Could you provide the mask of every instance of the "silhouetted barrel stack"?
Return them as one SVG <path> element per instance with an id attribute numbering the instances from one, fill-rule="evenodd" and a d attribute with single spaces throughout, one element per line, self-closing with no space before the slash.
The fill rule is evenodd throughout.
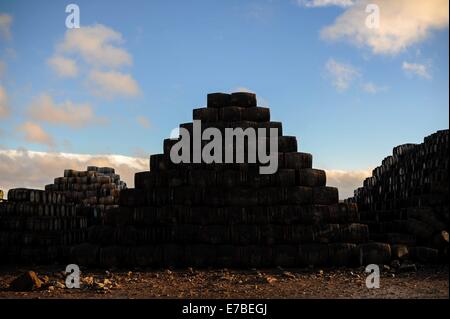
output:
<path id="1" fill-rule="evenodd" d="M 0 203 L 0 263 L 53 263 L 59 260 L 62 255 L 69 253 L 67 247 L 84 242 L 87 238 L 88 218 L 79 213 L 74 204 L 66 203 L 66 199 L 63 193 L 58 192 L 21 188 L 8 190 L 8 201 Z"/>
<path id="2" fill-rule="evenodd" d="M 69 256 L 71 246 L 85 242 L 88 234 L 87 230 L 89 226 L 102 224 L 105 211 L 118 207 L 119 190 L 126 189 L 126 185 L 115 172 L 113 168 L 89 166 L 86 171 L 64 170 L 64 177 L 57 177 L 54 184 L 46 185 L 44 190 L 21 188 L 8 190 L 8 201 L 0 203 L 0 248 L 1 262 L 22 263 L 52 263 L 64 260 Z"/>
<path id="3" fill-rule="evenodd" d="M 103 224 L 89 228 L 88 243 L 73 247 L 71 256 L 73 261 L 80 264 L 108 266 L 236 266 L 249 267 L 331 265 L 357 265 L 370 262 L 384 262 L 391 252 L 388 245 L 368 246 L 368 226 L 359 223 L 359 214 L 355 204 L 338 203 L 338 189 L 326 186 L 325 171 L 312 168 L 312 154 L 298 152 L 297 139 L 293 136 L 283 136 L 281 123 L 270 121 L 270 109 L 257 106 L 256 95 L 241 92 L 232 94 L 216 93 L 208 95 L 207 107 L 193 110 L 193 121 L 201 121 L 201 128 L 196 126 L 197 122 L 181 124 L 180 138 L 164 140 L 163 153 L 150 156 L 150 171 L 135 173 L 135 189 L 125 189 L 120 192 L 119 207 L 106 212 Z M 227 144 L 222 134 L 233 128 L 245 130 L 251 136 L 249 128 L 254 129 L 261 142 L 254 145 L 247 143 L 243 147 L 244 160 L 239 163 L 224 163 Z M 274 138 L 279 145 L 274 157 L 278 162 L 278 168 L 274 174 L 261 174 L 259 167 L 268 165 L 257 156 L 256 163 L 249 160 L 251 153 L 265 147 L 266 155 Z M 222 146 L 222 152 L 211 162 L 202 157 L 199 162 L 192 162 L 209 144 L 215 133 L 222 137 L 215 145 Z M 187 131 L 189 135 L 187 144 L 192 152 L 178 164 L 169 154 Z M 209 141 L 196 141 L 193 137 L 204 134 L 209 136 Z M 261 129 L 278 129 L 276 134 L 269 136 L 269 130 L 264 135 Z M 239 155 L 235 143 L 230 150 L 234 157 Z M 217 148 L 206 155 L 216 155 Z"/>
<path id="4" fill-rule="evenodd" d="M 441 130 L 425 138 L 423 144 L 406 144 L 398 146 L 393 149 L 393 155 L 385 158 L 380 166 L 374 169 L 372 176 L 366 179 L 363 186 L 355 191 L 355 196 L 346 202 L 357 203 L 361 217 L 361 221 L 370 227 L 370 239 L 391 244 L 392 248 L 393 258 L 401 259 L 412 258 L 422 262 L 434 262 L 447 259 L 448 251 L 449 195 L 448 181 L 449 173 L 448 140 L 449 130 Z"/>
<path id="5" fill-rule="evenodd" d="M 126 188 L 126 183 L 120 180 L 120 175 L 115 174 L 114 168 L 108 167 L 104 167 L 88 166 L 86 171 L 79 171 L 71 169 L 65 169 L 63 177 L 58 177 L 54 179 L 54 184 L 45 185 L 45 189 L 49 191 L 56 191 L 64 194 L 67 202 L 76 204 L 84 209 L 86 214 L 93 217 L 92 223 L 96 222 L 102 223 L 104 212 L 109 209 L 118 207 L 119 191 Z"/>

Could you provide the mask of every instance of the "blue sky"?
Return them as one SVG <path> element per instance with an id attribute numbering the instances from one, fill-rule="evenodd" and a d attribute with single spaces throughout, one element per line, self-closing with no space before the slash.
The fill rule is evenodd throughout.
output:
<path id="1" fill-rule="evenodd" d="M 358 16 L 358 3 L 348 6 L 349 1 L 334 1 L 335 6 L 324 0 L 220 1 L 197 0 L 193 1 L 72 1 L 80 7 L 81 28 L 103 28 L 113 33 L 116 40 L 106 41 L 99 56 L 78 49 L 66 38 L 69 31 L 65 26 L 67 1 L 9 1 L 1 0 L 0 11 L 3 15 L 3 35 L 0 39 L 1 85 L 7 97 L 5 116 L 0 111 L 0 148 L 6 150 L 22 148 L 32 151 L 86 154 L 116 154 L 140 157 L 162 152 L 162 142 L 179 123 L 192 121 L 192 109 L 206 105 L 206 93 L 244 89 L 255 91 L 261 104 L 270 106 L 273 121 L 282 121 L 285 134 L 298 136 L 300 150 L 314 154 L 314 167 L 347 172 L 372 169 L 399 144 L 422 141 L 423 137 L 441 129 L 448 128 L 449 102 L 448 1 L 429 1 L 426 10 L 414 1 L 408 2 L 396 0 L 406 21 L 413 21 L 403 29 L 395 25 L 392 12 L 398 9 L 387 1 L 371 1 L 380 4 L 380 26 L 392 43 L 385 44 L 383 35 L 375 36 L 364 29 L 345 34 L 346 27 Z M 48 116 L 33 114 L 32 109 L 41 103 L 51 103 L 53 108 L 66 107 L 59 123 Z M 53 57 L 63 57 L 76 63 L 76 75 L 65 75 L 48 61 Z M 103 82 L 93 75 L 96 71 L 108 73 L 112 79 L 124 80 L 123 92 L 112 96 L 109 91 L 117 82 Z M 102 55 L 112 47 L 127 55 L 123 60 L 104 62 Z M 77 115 L 80 107 L 88 113 L 77 122 L 71 122 L 70 111 Z M 36 131 L 46 135 L 39 139 L 25 135 Z"/>

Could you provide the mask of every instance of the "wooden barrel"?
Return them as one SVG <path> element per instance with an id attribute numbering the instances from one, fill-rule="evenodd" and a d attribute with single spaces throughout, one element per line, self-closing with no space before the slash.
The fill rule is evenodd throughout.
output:
<path id="1" fill-rule="evenodd" d="M 242 120 L 246 121 L 261 122 L 269 122 L 270 120 L 270 109 L 265 107 L 252 107 L 248 108 L 242 108 L 241 111 Z"/>
<path id="2" fill-rule="evenodd" d="M 407 246 L 406 245 L 398 244 L 396 245 L 391 245 L 391 249 L 392 259 L 403 260 L 407 259 L 409 256 L 409 251 Z"/>
<path id="3" fill-rule="evenodd" d="M 377 264 L 389 264 L 391 260 L 391 249 L 389 244 L 373 242 L 369 242 L 371 243 L 367 243 L 359 245 L 360 253 L 360 265 Z"/>
<path id="4" fill-rule="evenodd" d="M 302 169 L 296 170 L 296 181 L 297 185 L 302 186 L 316 187 L 325 186 L 326 184 L 326 176 L 325 171 L 317 169 L 313 169 L 305 168 L 307 169 Z"/>
<path id="5" fill-rule="evenodd" d="M 199 120 L 203 122 L 217 122 L 219 119 L 219 113 L 217 109 L 213 108 L 198 108 L 193 110 L 193 120 Z"/>
<path id="6" fill-rule="evenodd" d="M 256 95 L 254 93 L 244 92 L 236 92 L 231 94 L 231 99 L 230 101 L 232 106 L 247 107 L 256 107 L 257 105 Z"/>
<path id="7" fill-rule="evenodd" d="M 70 256 L 73 261 L 80 266 L 99 266 L 99 259 L 98 257 L 100 249 L 99 246 L 86 243 L 81 244 L 73 246 L 70 250 Z"/>
<path id="8" fill-rule="evenodd" d="M 337 204 L 339 200 L 338 193 L 338 189 L 335 187 L 321 186 L 323 187 L 313 187 L 312 190 L 312 200 L 314 204 L 319 205 L 328 205 Z"/>
<path id="9" fill-rule="evenodd" d="M 412 247 L 409 249 L 409 253 L 410 257 L 414 260 L 416 260 L 422 263 L 427 263 L 427 264 L 431 263 L 431 264 L 439 262 L 439 250 L 433 248 L 420 246 L 416 246 L 418 247 Z"/>
<path id="10" fill-rule="evenodd" d="M 226 107 L 231 105 L 231 96 L 230 94 L 220 93 L 211 93 L 207 95 L 207 107 L 210 108 L 217 108 Z"/>
<path id="11" fill-rule="evenodd" d="M 292 153 L 285 153 L 284 156 L 284 168 L 297 169 L 312 168 L 312 155 L 308 153 L 294 152 L 290 152 Z"/>

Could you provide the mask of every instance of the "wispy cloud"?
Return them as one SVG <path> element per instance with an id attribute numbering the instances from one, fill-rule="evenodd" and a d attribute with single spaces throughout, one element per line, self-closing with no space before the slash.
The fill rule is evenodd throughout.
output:
<path id="1" fill-rule="evenodd" d="M 39 124 L 29 121 L 17 127 L 17 131 L 21 133 L 26 141 L 32 143 L 41 144 L 46 145 L 52 148 L 55 144 L 53 137 L 48 134 Z"/>
<path id="2" fill-rule="evenodd" d="M 151 125 L 149 120 L 146 117 L 142 116 L 138 116 L 136 119 L 137 123 L 144 128 L 150 128 Z"/>
<path id="3" fill-rule="evenodd" d="M 328 76 L 331 80 L 333 85 L 336 89 L 336 90 L 341 92 L 347 90 L 352 82 L 356 77 L 360 76 L 360 72 L 354 67 L 352 65 L 338 62 L 331 57 L 326 63 L 325 68 Z"/>
<path id="4" fill-rule="evenodd" d="M 96 117 L 90 105 L 86 103 L 82 104 L 76 104 L 69 100 L 57 104 L 49 94 L 44 93 L 33 99 L 28 109 L 28 113 L 31 119 L 56 125 L 67 125 L 75 128 L 89 125 L 95 123 L 103 122 L 104 120 Z"/>
<path id="5" fill-rule="evenodd" d="M 371 49 L 374 54 L 396 54 L 409 47 L 426 39 L 433 30 L 441 29 L 448 27 L 449 19 L 449 0 L 435 0 L 431 1 L 415 0 L 362 0 L 356 2 L 353 6 L 349 6 L 342 15 L 337 18 L 333 24 L 324 28 L 321 33 L 323 38 L 329 40 L 337 40 L 344 39 L 360 47 L 367 47 Z M 368 4 L 374 4 L 378 5 L 380 14 L 380 23 L 379 28 L 369 28 L 365 26 L 366 19 L 369 14 L 364 10 Z"/>
<path id="6" fill-rule="evenodd" d="M 140 90 L 137 83 L 130 74 L 126 74 L 116 71 L 110 71 L 104 72 L 95 70 L 90 73 L 88 78 L 89 86 L 93 94 L 103 97 L 108 98 L 119 96 L 128 96 L 132 97 L 140 94 Z"/>
<path id="7" fill-rule="evenodd" d="M 132 65 L 132 56 L 123 48 L 119 46 L 123 43 L 122 34 L 110 28 L 100 24 L 97 24 L 92 26 L 84 26 L 78 29 L 68 29 L 62 42 L 57 45 L 57 52 L 68 54 L 78 54 L 88 63 L 94 66 L 116 68 L 125 65 Z"/>
<path id="8" fill-rule="evenodd" d="M 120 96 L 133 97 L 139 95 L 140 91 L 138 83 L 129 72 L 122 70 L 124 68 L 132 65 L 133 62 L 131 54 L 123 47 L 124 41 L 122 34 L 106 26 L 100 24 L 96 24 L 91 26 L 84 26 L 78 29 L 71 29 L 67 30 L 62 40 L 56 46 L 55 51 L 51 57 L 47 61 L 56 74 L 62 77 L 76 77 L 80 75 L 87 79 L 89 91 L 94 95 L 108 99 Z"/>
<path id="9" fill-rule="evenodd" d="M 0 37 L 7 40 L 11 38 L 11 30 L 10 30 L 13 20 L 12 16 L 8 14 L 4 13 L 0 13 Z"/>
<path id="10" fill-rule="evenodd" d="M 353 196 L 354 190 L 361 186 L 365 178 L 371 176 L 372 170 L 368 169 L 366 170 L 326 170 L 327 181 L 327 185 L 337 187 L 339 190 L 339 199 L 345 199 Z"/>
<path id="11" fill-rule="evenodd" d="M 6 90 L 1 84 L 0 87 L 0 119 L 3 119 L 9 116 L 10 115 L 10 111 L 9 102 Z"/>
<path id="12" fill-rule="evenodd" d="M 0 120 L 7 118 L 11 112 L 10 103 L 7 91 L 5 87 L 0 83 Z M 11 33 L 10 28 L 13 20 L 12 16 L 4 13 L 0 13 L 0 38 L 7 39 L 11 39 Z M 6 70 L 6 63 L 0 59 L 0 80 L 2 80 L 5 74 Z"/>
<path id="13" fill-rule="evenodd" d="M 371 82 L 367 82 L 362 84 L 362 88 L 366 93 L 375 94 L 387 90 L 387 87 L 385 86 L 379 86 Z"/>
<path id="14" fill-rule="evenodd" d="M 427 65 L 423 64 L 415 63 L 409 63 L 405 61 L 402 64 L 402 69 L 408 74 L 413 74 L 426 79 L 431 79 L 432 77 L 428 69 L 429 69 Z"/>
<path id="15" fill-rule="evenodd" d="M 58 75 L 62 77 L 76 77 L 78 74 L 78 70 L 77 65 L 75 60 L 58 55 L 51 57 L 47 62 Z"/>
<path id="16" fill-rule="evenodd" d="M 241 92 L 252 93 L 256 93 L 250 89 L 246 87 L 237 87 L 233 89 L 232 92 Z"/>
<path id="17" fill-rule="evenodd" d="M 126 182 L 128 186 L 133 187 L 134 183 L 134 174 L 135 172 L 148 170 L 148 158 L 131 157 L 119 155 L 104 155 L 82 154 L 42 152 L 28 151 L 23 148 L 18 150 L 0 150 L 0 188 L 6 191 L 11 188 L 20 187 L 26 187 L 43 189 L 46 184 L 52 183 L 54 178 L 63 175 L 64 169 L 71 169 L 84 170 L 88 165 L 114 167 L 117 173 L 121 175 L 121 179 Z"/>
<path id="18" fill-rule="evenodd" d="M 302 6 L 311 8 L 320 7 L 336 6 L 343 7 L 348 7 L 354 4 L 354 0 L 297 0 L 297 3 Z"/>

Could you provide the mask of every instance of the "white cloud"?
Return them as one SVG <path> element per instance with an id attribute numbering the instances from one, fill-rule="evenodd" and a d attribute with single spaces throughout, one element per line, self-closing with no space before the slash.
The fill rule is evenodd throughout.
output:
<path id="1" fill-rule="evenodd" d="M 13 20 L 12 16 L 4 13 L 0 13 L 0 37 L 1 37 L 5 39 L 10 39 L 11 37 L 11 32 L 10 28 Z"/>
<path id="2" fill-rule="evenodd" d="M 135 96 L 139 95 L 140 91 L 139 87 L 137 83 L 130 74 L 125 74 L 120 72 L 114 71 L 110 71 L 102 72 L 104 71 L 93 70 L 89 75 L 88 80 L 89 86 L 93 94 L 103 97 L 110 98 L 116 96 Z"/>
<path id="3" fill-rule="evenodd" d="M 366 92 L 371 94 L 375 94 L 381 92 L 381 91 L 385 91 L 388 89 L 384 86 L 381 86 L 381 87 L 371 82 L 367 82 L 362 84 L 362 89 Z"/>
<path id="4" fill-rule="evenodd" d="M 431 79 L 431 76 L 428 69 L 428 66 L 423 64 L 413 63 L 409 63 L 405 61 L 402 64 L 402 68 L 406 73 L 410 74 L 414 74 L 426 79 Z"/>
<path id="5" fill-rule="evenodd" d="M 248 88 L 244 87 L 237 87 L 231 91 L 233 92 L 231 93 L 236 92 L 241 92 L 252 93 L 256 93 Z"/>
<path id="6" fill-rule="evenodd" d="M 339 91 L 344 91 L 349 88 L 353 80 L 360 75 L 359 71 L 351 65 L 338 62 L 331 57 L 326 63 L 325 67 L 328 76 L 331 80 L 334 87 Z"/>
<path id="7" fill-rule="evenodd" d="M 449 10 L 449 0 L 434 0 L 430 1 L 416 0 L 361 0 L 352 5 L 341 15 L 335 20 L 334 24 L 323 29 L 321 33 L 322 37 L 329 40 L 336 40 L 345 39 L 356 45 L 361 47 L 365 46 L 370 48 L 374 54 L 396 54 L 410 46 L 426 39 L 433 30 L 442 29 L 448 27 L 449 18 L 448 14 Z M 365 12 L 366 5 L 370 3 L 378 5 L 380 12 L 380 23 L 379 28 L 368 28 L 365 24 L 366 18 L 370 14 Z"/>
<path id="8" fill-rule="evenodd" d="M 371 168 L 366 170 L 352 170 L 348 171 L 342 170 L 326 170 L 327 181 L 327 185 L 337 187 L 339 190 L 339 199 L 345 199 L 353 196 L 354 190 L 361 186 L 365 178 L 371 176 L 372 172 Z"/>
<path id="9" fill-rule="evenodd" d="M 0 120 L 9 116 L 10 112 L 9 100 L 8 95 L 4 86 L 0 84 Z M 6 64 L 2 61 L 0 59 L 0 79 L 2 79 L 6 69 Z"/>
<path id="10" fill-rule="evenodd" d="M 146 117 L 142 116 L 138 116 L 136 119 L 139 125 L 140 125 L 144 128 L 150 128 L 150 122 Z"/>
<path id="11" fill-rule="evenodd" d="M 61 103 L 57 104 L 50 95 L 45 93 L 35 98 L 34 98 L 28 109 L 28 113 L 33 120 L 59 125 L 67 125 L 73 127 L 82 127 L 93 123 L 102 121 L 102 119 L 96 118 L 91 106 L 87 103 L 83 104 L 76 104 L 69 100 L 67 100 Z"/>
<path id="12" fill-rule="evenodd" d="M 346 7 L 350 6 L 354 4 L 354 0 L 297 0 L 298 4 L 302 6 L 309 7 L 322 7 L 333 6 Z"/>
<path id="13" fill-rule="evenodd" d="M 132 65 L 132 57 L 122 45 L 124 41 L 122 34 L 110 28 L 100 24 L 96 24 L 92 26 L 84 26 L 78 29 L 71 29 L 67 30 L 63 39 L 56 46 L 54 54 L 47 62 L 59 76 L 66 77 L 76 77 L 80 73 L 87 81 L 88 87 L 91 93 L 98 96 L 110 99 L 117 96 L 125 96 L 132 97 L 137 96 L 140 92 L 138 84 L 131 74 L 127 72 L 119 71 L 121 68 Z"/>
<path id="14" fill-rule="evenodd" d="M 1 84 L 0 87 L 0 119 L 6 118 L 10 114 L 10 110 L 9 106 L 8 97 L 5 89 Z"/>
<path id="15" fill-rule="evenodd" d="M 18 131 L 23 134 L 24 139 L 28 142 L 32 143 L 43 144 L 52 147 L 55 145 L 53 138 L 47 133 L 44 131 L 42 127 L 35 123 L 30 121 L 28 121 L 18 127 L 17 128 Z"/>
<path id="16" fill-rule="evenodd" d="M 82 28 L 74 29 L 70 29 L 66 31 L 64 39 L 57 47 L 58 52 L 70 54 L 78 54 L 89 64 L 95 66 L 116 68 L 125 65 L 132 65 L 132 59 L 129 53 L 124 49 L 117 46 L 124 42 L 121 33 L 100 24 L 97 24 L 93 26 L 83 26 Z"/>
<path id="17" fill-rule="evenodd" d="M 129 187 L 133 187 L 134 183 L 134 172 L 149 170 L 148 162 L 148 158 L 142 158 L 130 157 L 119 155 L 93 155 L 81 154 L 59 153 L 29 151 L 23 150 L 0 150 L 0 189 L 6 191 L 11 188 L 24 187 L 43 189 L 46 184 L 53 183 L 53 179 L 63 175 L 64 169 L 68 169 L 85 170 L 88 165 L 113 167 L 117 173 L 121 175 L 121 179 L 125 181 Z"/>
<path id="18" fill-rule="evenodd" d="M 75 60 L 61 56 L 62 55 L 56 55 L 46 61 L 58 75 L 62 77 L 76 77 L 78 73 L 78 69 Z"/>

